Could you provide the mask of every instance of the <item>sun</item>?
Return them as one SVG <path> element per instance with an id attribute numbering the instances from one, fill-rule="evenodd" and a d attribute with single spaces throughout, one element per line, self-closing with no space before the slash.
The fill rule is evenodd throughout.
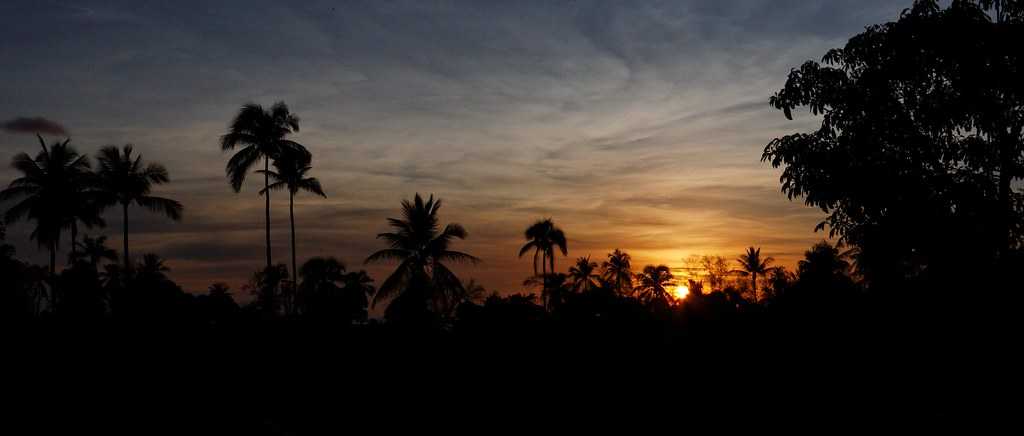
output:
<path id="1" fill-rule="evenodd" d="M 688 287 L 684 285 L 679 285 L 674 288 L 672 292 L 675 298 L 681 300 L 685 298 L 688 295 L 689 291 Z"/>

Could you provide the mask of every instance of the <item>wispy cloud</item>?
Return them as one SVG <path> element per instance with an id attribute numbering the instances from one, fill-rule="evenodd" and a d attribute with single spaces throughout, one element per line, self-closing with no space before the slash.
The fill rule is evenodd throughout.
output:
<path id="1" fill-rule="evenodd" d="M 322 180 L 329 199 L 298 198 L 299 256 L 336 255 L 355 267 L 380 243 L 374 237 L 398 211 L 399 201 L 417 192 L 438 194 L 446 200 L 442 218 L 468 226 L 471 236 L 463 248 L 486 259 L 484 265 L 459 271 L 498 290 L 513 290 L 530 271 L 529 262 L 515 259 L 523 228 L 538 217 L 551 216 L 569 233 L 573 257 L 618 248 L 631 250 L 638 263 L 678 263 L 688 253 L 738 253 L 745 245 L 758 244 L 786 264 L 822 235 L 811 232 L 821 214 L 779 194 L 777 172 L 759 161 L 762 148 L 772 137 L 806 128 L 810 120 L 788 122 L 767 106 L 768 96 L 782 84 L 789 69 L 821 54 L 869 24 L 894 18 L 911 0 L 538 1 L 397 1 L 223 2 L 80 1 L 69 7 L 60 3 L 16 0 L 0 4 L 0 59 L 0 120 L 38 112 L 75 126 L 77 148 L 89 153 L 106 144 L 134 143 L 148 160 L 166 163 L 175 182 L 159 190 L 185 203 L 188 212 L 183 223 L 171 223 L 140 210 L 131 217 L 139 252 L 152 251 L 169 256 L 174 277 L 197 291 L 216 279 L 238 284 L 260 263 L 262 202 L 256 195 L 258 180 L 250 180 L 239 195 L 230 192 L 222 172 L 228 156 L 217 148 L 217 139 L 240 103 L 285 100 L 304 120 L 297 139 L 315 151 L 314 174 Z M 282 261 L 288 242 L 285 198 L 274 196 L 274 251 Z M 0 136 L 0 161 L 34 145 L 21 136 Z M 35 246 L 20 239 L 23 225 L 8 232 L 22 254 L 36 256 Z M 120 217 L 109 216 L 111 243 L 117 246 Z M 389 271 L 386 265 L 368 267 L 379 280 Z M 0 183 L 14 175 L 3 166 Z"/>

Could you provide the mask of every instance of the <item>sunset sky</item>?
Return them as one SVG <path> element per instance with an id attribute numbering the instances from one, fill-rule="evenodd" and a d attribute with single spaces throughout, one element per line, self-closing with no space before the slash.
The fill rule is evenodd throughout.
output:
<path id="1" fill-rule="evenodd" d="M 569 257 L 556 259 L 560 271 L 581 255 L 599 260 L 616 247 L 632 253 L 635 267 L 661 262 L 677 268 L 688 254 L 720 254 L 732 259 L 752 244 L 788 267 L 824 234 L 812 232 L 822 214 L 779 192 L 778 171 L 759 161 L 762 149 L 772 138 L 816 126 L 811 116 L 789 121 L 768 106 L 768 97 L 782 85 L 789 70 L 840 45 L 867 25 L 893 20 L 911 0 L 440 1 L 204 2 L 128 1 L 82 2 L 7 0 L 0 7 L 0 120 L 41 116 L 66 126 L 78 150 L 92 154 L 102 145 L 134 143 L 145 159 L 166 164 L 174 182 L 156 190 L 185 204 L 185 219 L 178 224 L 133 208 L 130 223 L 134 254 L 154 252 L 168 259 L 172 277 L 190 291 L 202 291 L 213 281 L 226 281 L 236 288 L 263 264 L 263 202 L 256 194 L 263 179 L 253 176 L 239 195 L 232 192 L 223 173 L 229 154 L 220 152 L 218 139 L 242 103 L 285 101 L 303 122 L 294 138 L 314 152 L 314 170 L 329 198 L 298 197 L 296 208 L 300 260 L 314 255 L 335 256 L 357 269 L 368 254 L 384 246 L 374 236 L 387 229 L 385 218 L 398 215 L 400 201 L 418 192 L 443 197 L 442 220 L 466 225 L 471 237 L 456 247 L 484 259 L 483 265 L 459 269 L 462 278 L 475 278 L 490 290 L 517 291 L 532 270 L 530 259 L 516 257 L 526 227 L 539 218 L 551 217 L 569 236 Z M 39 144 L 31 134 L 0 131 L 0 185 L 16 176 L 6 164 L 17 151 L 36 153 Z M 276 195 L 273 213 L 275 261 L 288 262 L 287 197 Z M 7 232 L 20 256 L 43 264 L 47 255 L 27 239 L 30 226 L 22 222 Z M 112 247 L 120 247 L 120 218 L 111 212 L 106 230 Z M 379 283 L 391 266 L 366 267 Z"/>

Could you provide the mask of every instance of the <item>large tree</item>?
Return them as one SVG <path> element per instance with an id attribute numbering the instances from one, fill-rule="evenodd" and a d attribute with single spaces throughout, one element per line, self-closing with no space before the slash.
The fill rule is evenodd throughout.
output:
<path id="1" fill-rule="evenodd" d="M 0 202 L 20 200 L 4 212 L 4 221 L 9 224 L 26 218 L 36 223 L 30 237 L 41 246 L 47 247 L 50 255 L 49 264 L 50 279 L 54 279 L 56 274 L 56 260 L 62 231 L 82 217 L 82 195 L 91 178 L 88 157 L 80 154 L 69 144 L 70 140 L 55 143 L 48 147 L 41 136 L 37 136 L 42 150 L 33 158 L 25 153 L 18 153 L 12 159 L 12 167 L 22 174 L 0 192 Z M 51 285 L 49 297 L 50 310 L 55 310 L 57 303 L 57 292 Z"/>
<path id="2" fill-rule="evenodd" d="M 631 258 L 629 254 L 616 248 L 613 252 L 608 254 L 608 259 L 602 263 L 602 278 L 613 287 L 617 294 L 623 295 L 632 291 L 633 279 L 633 274 L 631 268 Z"/>
<path id="3" fill-rule="evenodd" d="M 292 276 L 299 277 L 296 264 L 296 238 L 294 208 L 294 196 L 301 191 L 309 192 L 327 198 L 318 179 L 307 175 L 312 169 L 310 155 L 302 153 L 285 152 L 274 163 L 275 171 L 266 171 L 273 182 L 261 191 L 261 195 L 269 195 L 268 191 L 286 189 L 289 194 L 289 209 Z M 293 298 L 297 292 L 297 284 L 293 282 Z"/>
<path id="4" fill-rule="evenodd" d="M 591 291 L 599 286 L 598 282 L 601 277 L 597 274 L 598 268 L 598 264 L 590 260 L 589 256 L 578 258 L 576 262 L 569 270 L 569 277 L 572 283 L 572 287 L 573 291 L 579 293 Z"/>
<path id="5" fill-rule="evenodd" d="M 949 251 L 972 251 L 969 261 L 989 263 L 1021 246 L 1024 198 L 1012 189 L 1012 181 L 1024 176 L 1024 148 L 1021 141 L 1024 122 L 1024 81 L 1020 80 L 1024 63 L 1024 31 L 1018 2 L 956 1 L 944 10 L 933 0 L 918 0 L 894 22 L 869 27 L 841 48 L 829 51 L 820 62 L 809 61 L 791 72 L 785 85 L 769 102 L 791 119 L 799 108 L 821 118 L 819 129 L 773 139 L 764 150 L 763 159 L 782 169 L 782 191 L 824 211 L 827 215 L 819 227 L 858 248 L 858 262 L 868 280 L 882 282 L 946 273 L 966 259 L 950 260 Z M 995 21 L 984 9 L 997 6 Z"/>
<path id="6" fill-rule="evenodd" d="M 639 298 L 649 304 L 656 303 L 666 304 L 672 299 L 671 289 L 676 286 L 675 278 L 669 267 L 665 265 L 647 265 L 636 277 L 636 288 Z"/>
<path id="7" fill-rule="evenodd" d="M 170 182 L 169 173 L 163 165 L 156 163 L 144 164 L 141 154 L 133 155 L 133 145 L 129 144 L 120 149 L 115 146 L 105 146 L 96 154 L 99 168 L 98 174 L 101 189 L 106 194 L 107 205 L 121 205 L 122 219 L 122 255 L 125 268 L 129 270 L 132 266 L 128 241 L 128 207 L 134 204 L 163 215 L 175 221 L 181 220 L 183 207 L 178 201 L 162 197 L 151 195 L 152 187 Z"/>
<path id="8" fill-rule="evenodd" d="M 761 257 L 761 248 L 750 247 L 740 256 L 737 259 L 741 269 L 736 271 L 741 274 L 751 276 L 752 294 L 753 302 L 758 303 L 757 280 L 758 276 L 765 277 L 770 270 L 769 266 L 775 260 L 771 257 Z"/>
<path id="9" fill-rule="evenodd" d="M 567 241 L 564 231 L 555 225 L 549 217 L 548 219 L 539 220 L 526 229 L 524 235 L 527 242 L 521 249 L 518 255 L 521 257 L 532 250 L 534 252 L 533 259 L 534 275 L 542 278 L 538 281 L 544 286 L 542 297 L 554 291 L 548 289 L 544 277 L 555 273 L 555 249 L 559 249 L 563 255 L 567 255 Z M 537 267 L 538 259 L 541 267 L 539 274 Z M 545 300 L 544 305 L 550 306 Z"/>
<path id="10" fill-rule="evenodd" d="M 285 138 L 299 129 L 299 118 L 291 113 L 286 103 L 278 102 L 268 109 L 253 103 L 244 105 L 229 125 L 229 131 L 221 137 L 221 147 L 223 151 L 239 149 L 226 164 L 226 171 L 230 184 L 235 192 L 239 192 L 248 173 L 262 159 L 264 164 L 264 191 L 270 186 L 270 162 L 285 153 L 309 155 L 305 146 Z M 265 194 L 265 223 L 266 269 L 272 268 L 270 228 L 270 196 Z"/>
<path id="11" fill-rule="evenodd" d="M 434 309 L 446 306 L 453 296 L 462 292 L 462 283 L 445 263 L 478 263 L 479 259 L 466 253 L 452 250 L 453 243 L 468 236 L 467 230 L 459 224 L 453 223 L 440 227 L 438 212 L 442 201 L 431 196 L 426 201 L 417 193 L 412 201 L 402 200 L 402 217 L 387 219 L 394 231 L 377 234 L 377 238 L 386 242 L 389 247 L 375 252 L 366 259 L 367 263 L 386 261 L 398 262 L 397 268 L 379 287 L 372 301 L 374 305 L 384 300 L 391 299 L 386 315 L 393 320 L 421 316 L 430 304 Z"/>

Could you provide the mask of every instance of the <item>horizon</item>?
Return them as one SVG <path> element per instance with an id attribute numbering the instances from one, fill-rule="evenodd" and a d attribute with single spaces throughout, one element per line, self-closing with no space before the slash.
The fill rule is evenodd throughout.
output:
<path id="1" fill-rule="evenodd" d="M 829 235 L 813 230 L 825 214 L 780 192 L 777 171 L 759 157 L 771 138 L 817 125 L 819 119 L 807 115 L 788 121 L 768 104 L 768 97 L 781 87 L 789 70 L 841 44 L 868 25 L 894 20 L 910 1 L 774 2 L 664 3 L 589 2 L 555 5 L 539 2 L 506 9 L 498 2 L 455 2 L 444 8 L 428 8 L 416 3 L 305 4 L 299 8 L 262 3 L 251 16 L 222 3 L 197 7 L 126 2 L 31 4 L 19 1 L 2 7 L 1 53 L 9 64 L 0 73 L 0 120 L 40 116 L 65 126 L 76 149 L 93 157 L 99 146 L 132 143 L 147 161 L 166 164 L 173 182 L 154 191 L 185 204 L 184 220 L 178 224 L 140 210 L 131 216 L 133 257 L 152 252 L 167 259 L 171 278 L 191 292 L 203 292 L 211 282 L 226 281 L 241 298 L 241 286 L 262 264 L 262 204 L 257 176 L 249 177 L 240 194 L 232 193 L 223 172 L 230 153 L 222 153 L 217 142 L 242 103 L 286 102 L 301 119 L 301 130 L 291 137 L 314 152 L 313 175 L 323 182 L 327 200 L 301 193 L 296 199 L 299 259 L 334 255 L 352 269 L 366 269 L 379 285 L 393 265 L 362 265 L 366 256 L 384 245 L 375 238 L 415 192 L 442 198 L 441 221 L 465 225 L 470 236 L 455 247 L 485 260 L 480 266 L 458 267 L 459 277 L 476 279 L 490 291 L 521 292 L 523 280 L 532 274 L 530 259 L 517 257 L 525 228 L 540 218 L 553 218 L 569 237 L 569 255 L 555 261 L 560 272 L 585 255 L 599 262 L 616 247 L 631 253 L 636 265 L 665 264 L 678 269 L 690 255 L 720 255 L 732 262 L 748 246 L 758 246 L 781 265 L 792 267 L 808 247 Z M 287 196 L 272 195 L 274 263 L 288 263 Z M 43 264 L 47 252 L 28 240 L 29 224 L 10 225 L 7 238 L 24 258 Z M 0 160 L 39 149 L 34 135 L 0 132 Z M 82 230 L 81 234 L 106 234 L 112 247 L 120 247 L 120 218 L 111 210 L 106 229 Z M 0 179 L 12 180 L 15 171 L 4 165 Z M 52 25 L 59 30 L 40 34 L 37 30 Z"/>

